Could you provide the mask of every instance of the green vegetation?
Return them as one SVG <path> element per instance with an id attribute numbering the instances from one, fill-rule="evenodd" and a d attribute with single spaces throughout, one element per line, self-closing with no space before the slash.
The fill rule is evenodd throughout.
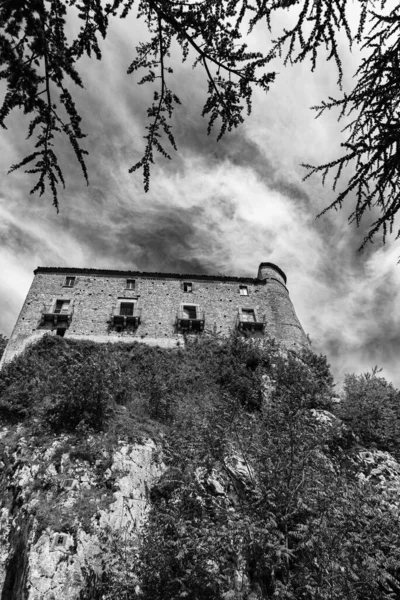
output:
<path id="1" fill-rule="evenodd" d="M 357 476 L 356 452 L 361 442 L 396 451 L 394 423 L 400 413 L 397 407 L 398 392 L 376 374 L 347 378 L 341 406 L 332 402 L 333 382 L 325 358 L 306 351 L 299 354 L 284 352 L 272 341 L 258 342 L 235 337 L 225 340 L 209 337 L 188 339 L 185 348 L 166 350 L 135 344 L 105 345 L 47 336 L 0 372 L 0 417 L 6 423 L 21 423 L 46 437 L 74 431 L 75 447 L 68 450 L 69 460 L 84 460 L 102 470 L 108 466 L 96 462 L 97 449 L 122 437 L 129 439 L 163 433 L 162 444 L 167 470 L 150 492 L 151 509 L 139 548 L 131 530 L 103 532 L 103 573 L 88 570 L 81 600 L 176 600 L 262 600 L 272 598 L 291 600 L 386 600 L 400 598 L 397 492 Z M 316 418 L 315 408 L 336 412 L 330 423 L 324 424 Z M 355 430 L 357 437 L 338 421 L 339 414 Z M 102 489 L 95 493 L 107 503 Z"/>
<path id="2" fill-rule="evenodd" d="M 4 352 L 6 346 L 8 342 L 8 338 L 7 337 L 0 333 L 0 360 Z"/>
<path id="3" fill-rule="evenodd" d="M 263 377 L 267 375 L 278 382 L 276 395 L 286 394 L 286 388 L 296 380 L 309 408 L 329 404 L 332 380 L 324 357 L 316 357 L 309 351 L 304 351 L 300 361 L 293 354 L 286 359 L 272 341 L 265 346 L 256 343 L 248 344 L 238 337 L 223 341 L 211 337 L 204 340 L 188 340 L 185 349 L 164 350 L 136 343 L 128 344 L 97 344 L 93 342 L 68 340 L 53 336 L 45 336 L 42 340 L 3 368 L 0 374 L 0 418 L 5 422 L 31 422 L 35 419 L 55 433 L 75 431 L 80 428 L 86 431 L 103 431 L 111 427 L 120 413 L 117 409 L 123 405 L 130 417 L 137 419 L 138 415 L 169 425 L 176 422 L 189 407 L 204 406 L 205 398 L 210 406 L 217 406 L 220 397 L 228 397 L 250 412 L 260 410 L 262 402 Z"/>
<path id="4" fill-rule="evenodd" d="M 378 376 L 378 372 L 375 368 L 372 372 L 360 375 L 346 375 L 344 383 L 344 402 L 337 407 L 337 414 L 351 429 L 360 439 L 363 444 L 368 447 L 374 445 L 379 449 L 391 452 L 400 461 L 400 392 L 383 378 Z"/>

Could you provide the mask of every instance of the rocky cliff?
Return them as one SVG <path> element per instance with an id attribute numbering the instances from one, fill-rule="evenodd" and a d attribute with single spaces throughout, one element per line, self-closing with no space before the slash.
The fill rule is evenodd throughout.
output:
<path id="1" fill-rule="evenodd" d="M 395 455 L 364 440 L 350 428 L 333 394 L 332 380 L 325 360 L 305 350 L 301 355 L 283 351 L 272 342 L 264 345 L 212 338 L 205 342 L 189 340 L 184 350 L 170 351 L 136 347 L 104 347 L 53 339 L 43 340 L 0 373 L 1 456 L 0 579 L 3 600 L 109 599 L 164 600 L 175 598 L 197 598 L 251 600 L 270 598 L 376 598 L 399 598 L 400 546 L 398 539 L 400 468 Z M 392 401 L 394 389 L 386 388 Z"/>
<path id="2" fill-rule="evenodd" d="M 79 447 L 69 435 L 58 436 L 43 443 L 23 427 L 13 430 L 3 430 L 1 440 L 2 445 L 3 495 L 8 491 L 9 500 L 3 506 L 1 516 L 1 550 L 0 581 L 3 599 L 25 598 L 32 600 L 76 599 L 82 587 L 85 568 L 101 572 L 103 555 L 102 538 L 107 531 L 128 533 L 134 540 L 138 536 L 149 508 L 149 491 L 164 469 L 159 450 L 152 440 L 144 440 L 136 444 L 129 444 L 120 439 L 113 449 L 101 449 L 101 438 L 90 437 Z"/>

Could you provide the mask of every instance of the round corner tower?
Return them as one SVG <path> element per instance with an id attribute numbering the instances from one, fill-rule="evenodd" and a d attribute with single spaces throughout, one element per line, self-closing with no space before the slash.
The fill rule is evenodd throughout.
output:
<path id="1" fill-rule="evenodd" d="M 286 286 L 287 278 L 284 272 L 275 264 L 268 262 L 263 262 L 259 265 L 257 278 L 265 288 L 271 315 L 271 321 L 268 325 L 270 335 L 287 347 L 309 347 L 309 342 L 295 312 L 294 307 L 290 299 L 288 290 Z"/>

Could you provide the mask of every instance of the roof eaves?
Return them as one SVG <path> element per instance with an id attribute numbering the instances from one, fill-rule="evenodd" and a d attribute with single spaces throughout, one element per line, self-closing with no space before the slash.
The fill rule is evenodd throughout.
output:
<path id="1" fill-rule="evenodd" d="M 138 277 L 163 279 L 182 279 L 195 280 L 218 281 L 229 281 L 251 283 L 258 283 L 261 281 L 257 278 L 241 277 L 219 275 L 166 273 L 160 272 L 144 272 L 136 271 L 114 270 L 104 269 L 82 268 L 56 267 L 38 267 L 34 271 L 35 275 L 39 273 L 49 273 L 75 275 L 94 275 L 129 278 Z"/>

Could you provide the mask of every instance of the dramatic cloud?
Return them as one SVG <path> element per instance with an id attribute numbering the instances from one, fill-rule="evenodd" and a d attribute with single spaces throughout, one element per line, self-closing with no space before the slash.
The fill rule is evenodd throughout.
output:
<path id="1" fill-rule="evenodd" d="M 200 117 L 204 93 L 204 77 L 186 65 L 174 64 L 177 86 L 184 107 L 175 115 L 174 126 L 179 149 L 170 163 L 160 159 L 153 171 L 150 193 L 144 194 L 140 173 L 128 174 L 128 168 L 139 159 L 144 146 L 143 137 L 150 92 L 124 74 L 132 56 L 132 34 L 126 22 L 120 22 L 105 45 L 103 63 L 82 63 L 86 92 L 77 91 L 77 101 L 89 138 L 86 145 L 90 150 L 88 164 L 91 187 L 87 187 L 71 152 L 63 142 L 61 147 L 67 188 L 61 195 L 60 215 L 55 213 L 49 197 L 30 197 L 31 178 L 19 172 L 6 176 L 7 168 L 27 153 L 26 122 L 19 114 L 11 117 L 9 131 L 0 138 L 0 168 L 3 176 L 0 192 L 1 303 L 0 330 L 9 335 L 31 282 L 33 269 L 39 265 L 90 267 L 193 273 L 214 273 L 255 276 L 259 261 L 273 261 L 287 273 L 290 293 L 299 317 L 316 350 L 326 353 L 339 379 L 347 372 L 366 370 L 377 364 L 386 368 L 383 374 L 400 385 L 395 363 L 400 350 L 399 313 L 400 267 L 395 266 L 400 250 L 398 243 L 382 247 L 377 243 L 361 253 L 356 252 L 366 232 L 346 224 L 351 207 L 315 218 L 334 198 L 329 187 L 323 188 L 317 179 L 301 181 L 305 173 L 299 163 L 321 163 L 339 154 L 342 135 L 333 115 L 315 121 L 309 107 L 337 90 L 335 67 L 325 64 L 312 76 L 307 65 L 282 71 L 266 97 L 256 90 L 252 115 L 243 127 L 216 143 L 216 135 L 206 136 L 206 122 Z M 357 62 L 349 55 L 347 62 L 350 75 Z"/>

